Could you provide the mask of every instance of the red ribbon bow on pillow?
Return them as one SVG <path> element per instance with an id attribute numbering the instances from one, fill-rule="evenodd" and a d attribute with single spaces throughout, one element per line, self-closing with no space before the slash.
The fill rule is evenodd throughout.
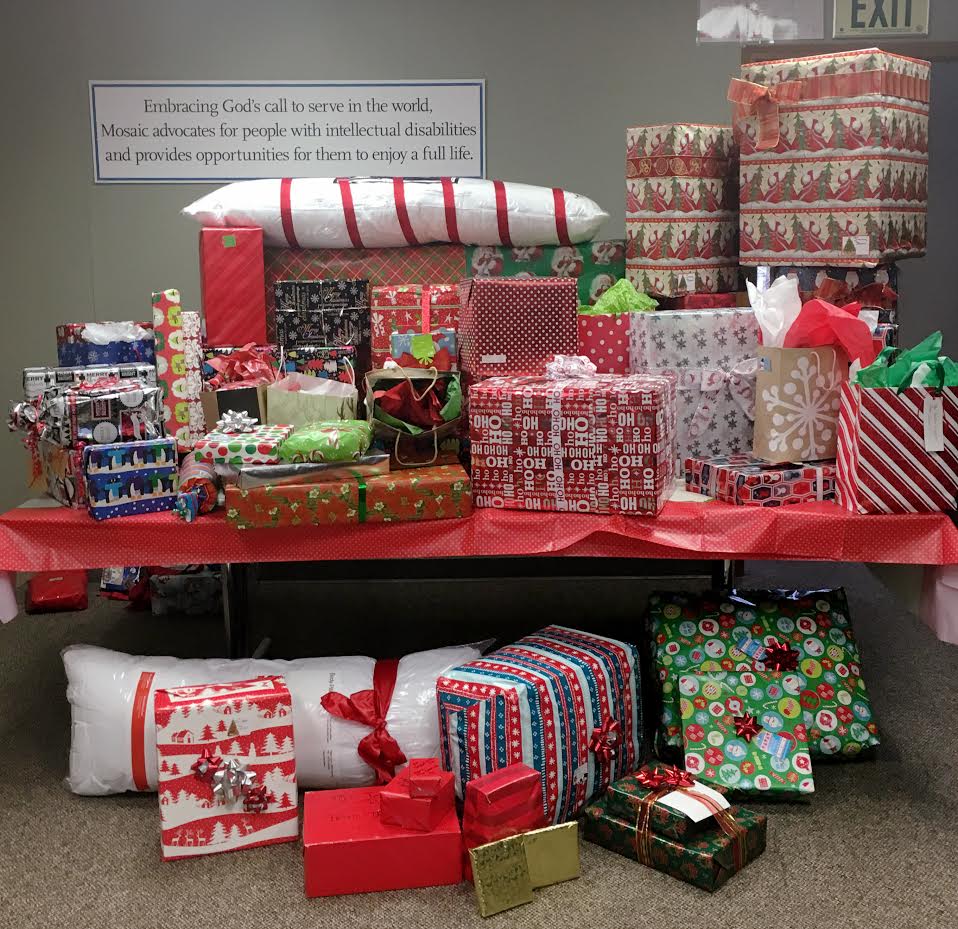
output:
<path id="1" fill-rule="evenodd" d="M 765 654 L 762 660 L 767 670 L 778 671 L 791 671 L 796 669 L 799 656 L 797 651 L 793 649 L 785 642 L 777 641 L 764 646 Z"/>
<path id="2" fill-rule="evenodd" d="M 759 733 L 761 728 L 755 717 L 750 714 L 746 713 L 742 715 L 734 717 L 734 722 L 736 733 L 739 738 L 743 738 L 746 742 L 750 742 Z"/>
<path id="3" fill-rule="evenodd" d="M 589 748 L 604 763 L 609 763 L 618 750 L 620 739 L 620 727 L 618 722 L 611 718 L 607 718 L 600 727 L 594 730 L 590 739 Z"/>
<path id="4" fill-rule="evenodd" d="M 768 150 L 777 148 L 780 140 L 779 116 L 781 103 L 793 102 L 801 99 L 803 88 L 802 81 L 788 81 L 773 85 L 765 85 L 739 79 L 732 79 L 727 96 L 728 100 L 736 104 L 736 119 L 746 116 L 758 114 L 758 132 L 757 149 Z"/>
<path id="5" fill-rule="evenodd" d="M 358 743 L 358 754 L 376 773 L 378 783 L 386 784 L 395 776 L 395 768 L 408 760 L 386 727 L 386 716 L 395 686 L 399 660 L 378 660 L 374 668 L 373 689 L 360 691 L 349 696 L 336 692 L 329 692 L 321 698 L 322 707 L 332 715 L 342 719 L 364 724 L 373 730 Z"/>

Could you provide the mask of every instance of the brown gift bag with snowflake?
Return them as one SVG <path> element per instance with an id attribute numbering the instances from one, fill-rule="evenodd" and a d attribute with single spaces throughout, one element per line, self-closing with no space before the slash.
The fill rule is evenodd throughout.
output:
<path id="1" fill-rule="evenodd" d="M 837 449 L 837 424 L 842 383 L 848 379 L 848 361 L 843 351 L 834 345 L 810 348 L 760 348 L 756 386 L 755 426 L 753 448 L 754 456 L 775 463 L 811 461 L 835 458 Z"/>

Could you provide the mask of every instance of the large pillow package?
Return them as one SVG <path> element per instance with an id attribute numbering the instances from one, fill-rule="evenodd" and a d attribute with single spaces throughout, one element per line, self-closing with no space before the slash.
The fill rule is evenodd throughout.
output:
<path id="1" fill-rule="evenodd" d="M 236 660 L 133 656 L 93 646 L 77 645 L 63 650 L 72 718 L 72 733 L 68 785 L 76 794 L 102 795 L 130 790 L 157 790 L 157 760 L 152 698 L 158 689 L 208 683 L 223 683 L 267 675 L 283 675 L 291 694 L 299 786 L 319 788 L 367 786 L 376 782 L 375 772 L 357 755 L 358 742 L 371 732 L 369 726 L 331 716 L 321 705 L 321 698 L 330 691 L 348 696 L 373 687 L 374 659 L 367 657 L 324 657 L 289 660 L 246 659 Z M 386 727 L 408 758 L 439 756 L 439 740 L 436 701 L 436 680 L 447 669 L 479 657 L 479 647 L 466 645 L 436 649 L 407 655 L 399 661 L 395 687 L 386 717 Z"/>
<path id="2" fill-rule="evenodd" d="M 468 178 L 419 180 L 396 178 L 290 178 L 243 181 L 226 185 L 190 204 L 182 211 L 208 227 L 262 227 L 265 246 L 316 248 L 351 248 L 400 246 L 455 241 L 467 245 L 503 245 L 517 247 L 574 244 L 592 239 L 608 215 L 589 198 L 555 188 Z"/>

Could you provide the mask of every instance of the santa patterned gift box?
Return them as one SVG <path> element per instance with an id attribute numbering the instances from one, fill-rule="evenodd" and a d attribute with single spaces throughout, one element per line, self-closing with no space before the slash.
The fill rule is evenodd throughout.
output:
<path id="1" fill-rule="evenodd" d="M 206 461 L 216 464 L 242 465 L 247 464 L 277 464 L 281 461 L 278 452 L 280 445 L 293 431 L 293 427 L 285 424 L 269 425 L 258 424 L 252 427 L 247 432 L 210 432 L 195 443 L 194 453 L 197 461 Z"/>
<path id="2" fill-rule="evenodd" d="M 668 377 L 597 375 L 590 377 L 556 379 L 543 377 L 492 378 L 472 385 L 469 398 L 473 490 L 476 506 L 512 509 L 570 511 L 655 516 L 669 495 L 674 474 L 674 379 Z"/>
<path id="3" fill-rule="evenodd" d="M 175 439 L 170 438 L 89 446 L 84 450 L 83 461 L 89 512 L 94 519 L 101 520 L 173 509 L 179 485 L 179 473 Z"/>
<path id="4" fill-rule="evenodd" d="M 759 332 L 754 313 L 750 308 L 705 311 L 659 311 L 652 313 L 631 314 L 630 354 L 632 371 L 676 377 L 676 450 L 680 465 L 687 457 L 711 457 L 751 451 Z"/>
<path id="5" fill-rule="evenodd" d="M 236 683 L 203 685 L 157 690 L 154 706 L 159 774 L 158 779 L 162 851 L 165 861 L 297 840 L 299 830 L 292 702 L 283 677 L 265 677 Z"/>
<path id="6" fill-rule="evenodd" d="M 742 65 L 741 80 L 733 80 L 728 96 L 737 104 L 736 130 L 741 149 L 740 191 L 741 262 L 748 265 L 769 264 L 872 266 L 900 258 L 924 254 L 927 201 L 929 63 L 872 48 Z M 777 99 L 767 104 L 767 87 L 774 87 Z"/>
<path id="7" fill-rule="evenodd" d="M 686 490 L 702 494 L 733 504 L 765 506 L 777 506 L 834 499 L 836 471 L 835 462 L 820 462 L 815 465 L 799 464 L 776 465 L 745 454 L 702 459 L 690 458 L 685 461 Z"/>
<path id="8" fill-rule="evenodd" d="M 515 247 L 497 246 L 468 246 L 466 250 L 467 277 L 517 277 L 521 278 L 568 277 L 577 279 L 579 305 L 592 305 L 618 280 L 625 276 L 625 243 L 621 240 L 598 240 L 574 245 Z"/>
<path id="9" fill-rule="evenodd" d="M 382 368 L 391 355 L 391 341 L 394 334 L 420 334 L 442 329 L 458 330 L 460 314 L 460 302 L 458 284 L 404 284 L 372 287 L 370 292 L 373 361 L 375 369 Z"/>
<path id="10" fill-rule="evenodd" d="M 463 373 L 478 378 L 505 375 L 540 375 L 545 373 L 545 365 L 556 355 L 575 355 L 577 343 L 577 292 L 574 280 L 559 278 L 527 279 L 495 279 L 479 278 L 465 281 L 459 285 L 461 307 L 460 324 L 460 360 Z"/>
<path id="11" fill-rule="evenodd" d="M 849 759 L 878 744 L 877 730 L 862 673 L 858 650 L 843 589 L 804 592 L 796 591 L 737 591 L 732 594 L 655 592 L 649 600 L 649 621 L 661 696 L 661 719 L 656 739 L 658 750 L 679 753 L 682 749 L 682 724 L 679 698 L 679 677 L 683 674 L 765 670 L 769 653 L 779 652 L 776 663 L 783 671 L 782 686 L 787 698 L 798 698 L 812 759 L 840 754 Z"/>
<path id="12" fill-rule="evenodd" d="M 469 780 L 521 761 L 542 775 L 542 807 L 548 821 L 558 823 L 574 818 L 588 801 L 601 793 L 612 781 L 635 769 L 642 754 L 642 725 L 639 654 L 636 646 L 559 626 L 549 626 L 538 633 L 445 673 L 437 683 L 443 767 L 453 772 L 460 799 Z"/>

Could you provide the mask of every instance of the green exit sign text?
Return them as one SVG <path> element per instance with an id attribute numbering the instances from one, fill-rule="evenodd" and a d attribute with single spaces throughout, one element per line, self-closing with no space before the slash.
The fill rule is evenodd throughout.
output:
<path id="1" fill-rule="evenodd" d="M 856 38 L 862 36 L 913 35 L 928 35 L 929 5 L 931 0 L 834 0 L 834 38 Z"/>

